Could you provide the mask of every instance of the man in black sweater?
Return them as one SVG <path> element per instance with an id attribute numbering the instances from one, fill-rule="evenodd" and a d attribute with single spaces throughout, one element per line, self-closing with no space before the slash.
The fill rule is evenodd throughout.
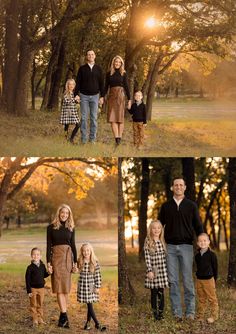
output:
<path id="1" fill-rule="evenodd" d="M 75 96 L 79 96 L 81 116 L 81 135 L 82 143 L 86 143 L 87 139 L 87 119 L 90 114 L 90 128 L 89 141 L 93 143 L 96 141 L 97 123 L 98 103 L 103 104 L 104 90 L 104 81 L 101 67 L 95 64 L 95 60 L 96 56 L 93 50 L 89 50 L 87 53 L 87 64 L 80 67 L 76 79 Z M 101 97 L 99 98 L 99 92 Z"/>
<path id="2" fill-rule="evenodd" d="M 45 282 L 44 278 L 48 277 L 49 275 L 44 264 L 41 260 L 41 251 L 36 247 L 31 250 L 31 264 L 27 268 L 25 276 L 26 285 L 27 293 L 30 299 L 30 309 L 33 320 L 33 326 L 37 326 L 40 323 L 45 323 L 43 319 L 43 310 L 44 290 L 44 286 Z"/>
<path id="3" fill-rule="evenodd" d="M 162 224 L 165 228 L 164 234 L 167 245 L 167 261 L 168 273 L 170 284 L 170 297 L 172 308 L 172 312 L 177 320 L 182 320 L 183 312 L 182 313 L 181 297 L 179 279 L 179 271 L 182 275 L 184 291 L 184 299 L 186 311 L 186 318 L 193 320 L 195 315 L 195 294 L 192 274 L 193 256 L 193 246 L 194 234 L 198 235 L 203 232 L 203 227 L 199 215 L 197 205 L 192 201 L 184 197 L 184 193 L 186 189 L 185 181 L 181 178 L 175 178 L 171 189 L 173 192 L 173 199 L 163 204 L 160 211 L 159 218 Z"/>

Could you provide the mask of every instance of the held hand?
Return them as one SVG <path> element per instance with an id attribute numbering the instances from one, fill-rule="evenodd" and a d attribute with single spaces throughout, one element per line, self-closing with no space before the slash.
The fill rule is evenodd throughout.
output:
<path id="1" fill-rule="evenodd" d="M 53 272 L 53 268 L 49 262 L 47 265 L 47 270 L 49 274 L 52 274 Z"/>
<path id="2" fill-rule="evenodd" d="M 77 273 L 78 271 L 77 263 L 74 263 L 72 269 L 72 273 Z"/>
<path id="3" fill-rule="evenodd" d="M 32 297 L 32 293 L 28 293 L 28 297 L 31 298 Z"/>
<path id="4" fill-rule="evenodd" d="M 129 100 L 127 105 L 127 109 L 129 109 L 130 111 L 131 107 L 131 100 Z"/>
<path id="5" fill-rule="evenodd" d="M 99 102 L 100 105 L 102 106 L 104 102 L 104 98 L 102 97 L 100 97 Z"/>
<path id="6" fill-rule="evenodd" d="M 146 123 L 142 125 L 145 127 L 147 127 L 147 123 Z"/>
<path id="7" fill-rule="evenodd" d="M 80 97 L 77 95 L 76 94 L 75 99 L 77 102 L 80 102 Z"/>
<path id="8" fill-rule="evenodd" d="M 97 294 L 99 293 L 99 289 L 94 287 L 94 293 Z"/>
<path id="9" fill-rule="evenodd" d="M 153 272 L 149 272 L 147 275 L 147 276 L 150 280 L 154 279 L 154 273 Z"/>

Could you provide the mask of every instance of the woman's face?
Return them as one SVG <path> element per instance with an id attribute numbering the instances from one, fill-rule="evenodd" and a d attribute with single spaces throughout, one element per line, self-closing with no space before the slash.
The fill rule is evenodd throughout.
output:
<path id="1" fill-rule="evenodd" d="M 118 58 L 117 57 L 114 61 L 114 67 L 115 69 L 119 69 L 121 67 L 122 63 L 120 59 Z"/>
<path id="2" fill-rule="evenodd" d="M 66 220 L 69 218 L 69 214 L 70 214 L 68 209 L 67 208 L 63 208 L 60 210 L 59 217 L 62 222 L 68 221 Z"/>
<path id="3" fill-rule="evenodd" d="M 91 253 L 91 251 L 89 247 L 88 246 L 84 246 L 82 250 L 82 254 L 84 258 L 84 259 L 89 260 Z"/>

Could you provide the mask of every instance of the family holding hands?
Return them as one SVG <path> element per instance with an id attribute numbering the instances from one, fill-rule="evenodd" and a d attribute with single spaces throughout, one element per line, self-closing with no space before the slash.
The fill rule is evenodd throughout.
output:
<path id="1" fill-rule="evenodd" d="M 58 322 L 58 327 L 69 328 L 69 322 L 67 312 L 68 298 L 71 288 L 71 273 L 79 273 L 77 293 L 77 302 L 87 304 L 87 318 L 84 326 L 84 330 L 91 330 L 91 320 L 93 319 L 96 329 L 100 331 L 105 331 L 106 327 L 100 324 L 96 317 L 93 307 L 93 303 L 99 301 L 99 289 L 101 286 L 101 273 L 99 264 L 94 252 L 93 248 L 90 243 L 85 243 L 81 246 L 78 259 L 75 241 L 75 229 L 72 211 L 68 205 L 64 204 L 58 208 L 55 218 L 47 229 L 47 270 L 41 259 L 41 253 L 40 249 L 36 247 L 31 250 L 31 263 L 27 268 L 25 276 L 26 283 L 26 287 L 30 302 L 30 309 L 34 327 L 40 324 L 45 324 L 43 316 L 43 307 L 45 278 L 51 275 L 51 280 L 52 292 L 57 294 L 57 300 L 60 310 L 60 314 Z"/>
<path id="2" fill-rule="evenodd" d="M 164 304 L 164 289 L 169 287 L 171 307 L 173 315 L 177 321 L 182 321 L 184 314 L 181 301 L 180 279 L 179 274 L 181 273 L 184 291 L 185 317 L 191 321 L 195 319 L 195 292 L 192 274 L 193 262 L 193 245 L 194 235 L 196 233 L 198 250 L 195 256 L 196 268 L 196 289 L 198 300 L 198 309 L 197 318 L 203 322 L 207 305 L 210 312 L 207 322 L 212 323 L 219 318 L 219 309 L 216 292 L 216 284 L 218 269 L 217 262 L 217 258 L 214 252 L 209 249 L 210 241 L 209 236 L 203 231 L 203 227 L 199 215 L 197 205 L 192 201 L 183 196 L 186 189 L 185 181 L 181 178 L 175 178 L 172 185 L 173 197 L 170 201 L 165 202 L 161 207 L 158 219 L 150 223 L 145 241 L 144 249 L 146 268 L 146 272 L 145 287 L 151 290 L 151 306 L 155 320 L 159 320 L 163 319 Z"/>
<path id="3" fill-rule="evenodd" d="M 124 129 L 124 118 L 126 106 L 126 98 L 128 99 L 127 108 L 133 119 L 133 132 L 134 144 L 138 149 L 144 144 L 144 127 L 146 124 L 146 107 L 142 100 L 143 96 L 141 91 L 135 92 L 134 97 L 134 102 L 132 105 L 126 70 L 125 72 L 123 57 L 115 56 L 112 61 L 110 69 L 106 76 L 105 85 L 104 84 L 102 69 L 95 62 L 96 56 L 94 50 L 88 50 L 86 57 L 88 62 L 84 65 L 80 66 L 76 80 L 72 79 L 68 79 L 66 83 L 65 90 L 62 101 L 62 105 L 60 123 L 64 125 L 65 137 L 73 144 L 75 144 L 74 138 L 81 127 L 81 140 L 82 144 L 86 144 L 89 139 L 89 143 L 96 143 L 97 127 L 98 105 L 103 105 L 105 95 L 107 103 L 107 122 L 111 124 L 111 128 L 114 136 L 116 145 L 120 145 Z M 87 129 L 88 117 L 90 120 L 90 125 L 89 138 L 87 138 Z M 69 125 L 75 125 L 69 136 Z M 77 106 L 80 102 L 80 107 L 81 121 L 80 119 Z"/>

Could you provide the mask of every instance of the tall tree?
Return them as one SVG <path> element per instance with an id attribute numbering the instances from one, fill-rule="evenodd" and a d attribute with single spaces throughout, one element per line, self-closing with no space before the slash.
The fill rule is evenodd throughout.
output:
<path id="1" fill-rule="evenodd" d="M 186 197 L 194 201 L 195 201 L 196 197 L 195 186 L 195 162 L 194 158 L 182 158 L 183 177 L 184 177 L 186 184 L 186 192 L 185 190 Z"/>
<path id="2" fill-rule="evenodd" d="M 227 281 L 230 287 L 236 289 L 236 158 L 230 158 L 229 160 L 228 171 L 229 175 L 228 176 L 228 185 L 230 200 L 230 252 L 229 257 L 228 276 Z"/>
<path id="3" fill-rule="evenodd" d="M 119 287 L 118 294 L 118 301 L 123 304 L 128 303 L 132 303 L 134 296 L 134 290 L 130 282 L 128 273 L 126 256 L 125 235 L 124 210 L 124 205 L 122 179 L 122 158 L 118 158 L 118 289 Z"/>

